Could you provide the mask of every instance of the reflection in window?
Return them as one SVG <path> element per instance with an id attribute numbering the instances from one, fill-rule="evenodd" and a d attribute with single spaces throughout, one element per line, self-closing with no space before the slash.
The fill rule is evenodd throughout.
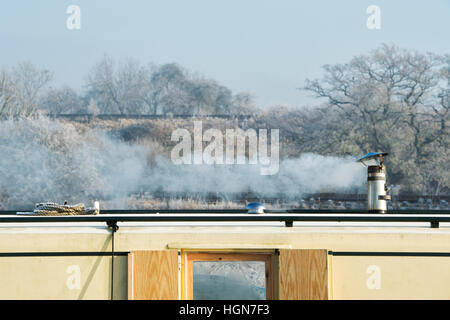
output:
<path id="1" fill-rule="evenodd" d="M 232 300 L 262 300 L 266 299 L 265 261 L 193 261 L 193 298 L 199 300 L 221 300 L 225 299 Z"/>

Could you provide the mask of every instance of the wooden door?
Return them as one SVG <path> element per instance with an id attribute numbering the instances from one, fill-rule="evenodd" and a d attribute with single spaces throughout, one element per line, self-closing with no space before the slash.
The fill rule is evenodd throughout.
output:
<path id="1" fill-rule="evenodd" d="M 172 250 L 154 250 L 152 251 L 134 251 L 129 253 L 128 260 L 128 298 L 138 300 L 175 300 L 179 298 L 178 273 L 178 251 Z"/>
<path id="2" fill-rule="evenodd" d="M 315 250 L 293 249 L 281 249 L 279 259 L 279 299 L 284 300 L 324 300 L 328 299 L 328 284 L 327 255 L 327 250 Z"/>

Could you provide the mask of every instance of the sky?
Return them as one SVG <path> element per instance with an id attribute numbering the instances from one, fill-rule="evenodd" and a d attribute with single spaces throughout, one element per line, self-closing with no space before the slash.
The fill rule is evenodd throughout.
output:
<path id="1" fill-rule="evenodd" d="M 145 0 L 112 1 L 108 0 L 51 0 L 35 1 L 15 0 L 1 3 L 0 8 L 0 67 L 11 67 L 27 60 L 54 73 L 53 87 L 68 85 L 80 91 L 91 67 L 106 53 L 118 60 L 132 56 L 142 63 L 177 63 L 191 71 L 215 80 L 236 92 L 246 91 L 254 95 L 256 103 L 261 107 L 277 104 L 303 105 L 318 102 L 307 93 L 297 89 L 305 85 L 305 80 L 322 77 L 322 65 L 348 62 L 355 55 L 364 54 L 384 43 L 397 45 L 403 48 L 441 54 L 450 53 L 450 0 L 343 0 L 339 1 L 331 0 Z M 71 15 L 66 12 L 70 4 L 80 7 L 80 29 L 69 30 L 66 24 Z M 366 24 L 372 13 L 365 12 L 370 5 L 376 5 L 380 10 L 380 29 L 369 29 Z"/>

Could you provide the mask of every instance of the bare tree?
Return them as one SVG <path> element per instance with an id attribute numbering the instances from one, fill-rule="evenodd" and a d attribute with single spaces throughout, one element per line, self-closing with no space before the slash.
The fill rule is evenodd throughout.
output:
<path id="1" fill-rule="evenodd" d="M 395 46 L 384 45 L 367 55 L 356 56 L 349 63 L 324 66 L 325 76 L 319 80 L 308 80 L 304 89 L 315 94 L 319 98 L 325 98 L 327 107 L 336 109 L 338 125 L 334 126 L 329 121 L 326 128 L 334 127 L 333 132 L 339 132 L 339 137 L 345 141 L 345 145 L 357 145 L 360 152 L 377 151 L 393 152 L 391 160 L 395 165 L 390 167 L 390 174 L 395 179 L 406 181 L 412 186 L 421 186 L 430 192 L 430 185 L 441 188 L 445 185 L 449 185 L 450 181 L 436 183 L 426 168 L 433 162 L 433 154 L 448 142 L 448 114 L 446 107 L 448 101 L 446 88 L 439 87 L 445 82 L 446 67 L 442 67 L 442 57 L 432 54 L 424 54 L 399 48 Z M 423 175 L 422 182 L 407 180 L 412 177 L 411 170 L 415 171 L 414 175 Z M 338 143 L 335 149 L 343 150 L 344 146 Z M 354 152 L 355 148 L 349 148 Z"/>
<path id="2" fill-rule="evenodd" d="M 22 115 L 27 116 L 34 114 L 38 110 L 39 106 L 40 95 L 44 87 L 49 83 L 52 78 L 52 73 L 47 70 L 41 70 L 29 62 L 25 62 L 20 64 L 12 70 L 11 79 L 17 106 L 17 112 Z"/>
<path id="3" fill-rule="evenodd" d="M 186 72 L 178 65 L 174 63 L 154 67 L 150 79 L 148 90 L 145 95 L 145 102 L 149 110 L 153 114 L 173 112 L 171 113 L 178 113 L 182 110 L 187 109 L 188 101 L 184 88 L 187 85 Z"/>
<path id="4" fill-rule="evenodd" d="M 232 100 L 229 112 L 231 114 L 249 114 L 254 113 L 256 112 L 254 104 L 254 99 L 252 95 L 250 93 L 246 92 L 242 92 L 235 94 L 232 98 Z"/>
<path id="5" fill-rule="evenodd" d="M 9 72 L 2 70 L 0 74 L 0 116 L 4 117 L 25 116 L 29 116 L 33 115 L 38 111 L 42 90 L 48 84 L 52 77 L 52 74 L 47 70 L 41 70 L 29 62 L 25 62 L 20 64 Z"/>
<path id="6" fill-rule="evenodd" d="M 50 113 L 55 114 L 74 114 L 82 112 L 82 100 L 80 96 L 71 88 L 67 86 L 63 86 L 63 87 L 59 89 L 51 88 L 42 99 L 41 104 L 41 108 L 46 110 Z"/>
<path id="7" fill-rule="evenodd" d="M 138 114 L 144 113 L 144 109 L 145 107 L 143 98 L 148 88 L 150 75 L 147 69 L 139 64 L 135 59 L 127 59 L 118 66 L 116 78 L 116 83 L 120 104 L 117 105 L 123 106 L 119 109 L 121 113 Z"/>
<path id="8" fill-rule="evenodd" d="M 6 117 L 6 116 L 10 115 L 13 110 L 14 102 L 14 93 L 9 77 L 6 70 L 2 70 L 0 73 L 0 117 Z"/>
<path id="9" fill-rule="evenodd" d="M 87 100 L 94 99 L 97 103 L 101 113 L 108 113 L 131 114 L 142 113 L 144 102 L 145 91 L 148 90 L 148 80 L 149 76 L 146 69 L 136 61 L 130 58 L 121 62 L 117 67 L 115 61 L 110 57 L 106 56 L 96 64 L 87 78 Z"/>
<path id="10" fill-rule="evenodd" d="M 113 113 L 114 108 L 120 103 L 118 96 L 114 75 L 114 61 L 109 56 L 104 56 L 93 68 L 87 78 L 87 96 L 98 101 L 98 105 L 101 113 Z"/>

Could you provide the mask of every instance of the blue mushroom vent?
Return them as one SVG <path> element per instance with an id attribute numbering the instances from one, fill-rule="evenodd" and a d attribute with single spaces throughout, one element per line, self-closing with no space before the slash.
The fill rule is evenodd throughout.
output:
<path id="1" fill-rule="evenodd" d="M 248 213 L 253 213 L 251 214 L 258 213 L 264 213 L 264 209 L 265 209 L 264 205 L 260 202 L 251 202 L 247 204 L 246 208 L 248 209 Z"/>

